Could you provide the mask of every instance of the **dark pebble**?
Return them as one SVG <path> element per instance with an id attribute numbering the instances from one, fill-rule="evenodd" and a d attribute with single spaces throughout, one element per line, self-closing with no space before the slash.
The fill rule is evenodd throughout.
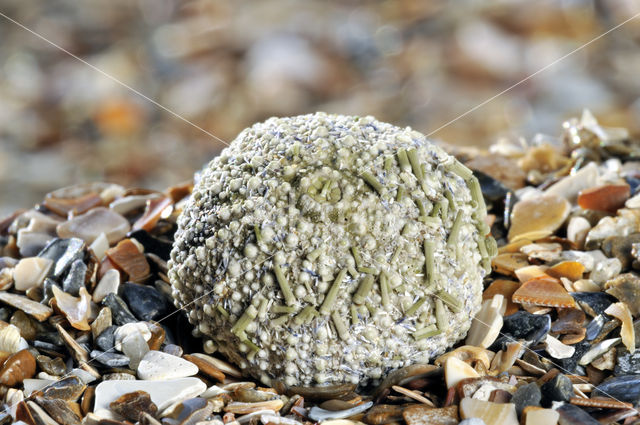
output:
<path id="1" fill-rule="evenodd" d="M 78 296 L 80 288 L 85 287 L 85 279 L 87 272 L 87 267 L 85 263 L 80 259 L 73 262 L 63 282 L 63 290 L 68 293 L 74 296 Z"/>
<path id="2" fill-rule="evenodd" d="M 599 396 L 615 398 L 621 401 L 629 402 L 635 405 L 640 401 L 640 375 L 623 375 L 610 378 L 606 380 L 596 387 L 591 396 Z"/>
<path id="3" fill-rule="evenodd" d="M 517 414 L 520 416 L 525 407 L 530 406 L 539 406 L 542 398 L 541 390 L 535 382 L 534 382 L 521 386 L 516 390 L 512 397 L 510 402 L 515 404 Z"/>
<path id="4" fill-rule="evenodd" d="M 599 314 L 604 314 L 604 311 L 613 303 L 617 301 L 614 297 L 604 292 L 573 292 L 570 293 L 587 314 L 593 317 L 597 316 Z"/>
<path id="5" fill-rule="evenodd" d="M 129 309 L 126 303 L 117 294 L 110 293 L 102 300 L 102 305 L 110 308 L 112 316 L 113 323 L 119 326 L 129 323 L 137 322 L 138 321 L 131 311 Z"/>
<path id="6" fill-rule="evenodd" d="M 626 348 L 622 347 L 617 347 L 617 357 L 615 369 L 614 371 L 615 375 L 619 375 L 640 374 L 640 350 L 633 351 L 635 353 L 630 353 Z"/>
<path id="7" fill-rule="evenodd" d="M 56 238 L 47 244 L 38 255 L 38 257 L 50 259 L 55 262 L 55 266 L 51 268 L 49 275 L 57 279 L 62 276 L 67 269 L 75 260 L 80 259 L 84 257 L 84 250 L 85 244 L 81 239 L 75 238 L 64 239 Z"/>
<path id="8" fill-rule="evenodd" d="M 43 341 L 37 340 L 36 339 L 33 343 L 34 348 L 42 349 L 54 352 L 64 352 L 65 350 L 64 346 L 62 346 Z"/>
<path id="9" fill-rule="evenodd" d="M 556 363 L 565 371 L 571 373 L 575 373 L 579 371 L 580 367 L 578 366 L 578 362 L 585 353 L 591 348 L 592 344 L 586 341 L 581 342 L 573 345 L 575 351 L 572 357 L 563 359 L 551 359 Z"/>
<path id="10" fill-rule="evenodd" d="M 50 278 L 46 278 L 44 281 L 42 290 L 43 294 L 43 297 L 41 301 L 42 304 L 49 305 L 49 303 L 54 297 L 52 288 L 55 286 L 59 287 L 58 283 L 54 280 Z"/>
<path id="11" fill-rule="evenodd" d="M 510 190 L 502 184 L 502 183 L 488 175 L 478 170 L 474 170 L 473 173 L 477 178 L 480 184 L 482 193 L 485 199 L 491 203 L 498 201 L 502 201 Z"/>
<path id="12" fill-rule="evenodd" d="M 505 348 L 506 344 L 518 339 L 524 339 L 534 345 L 541 341 L 549 331 L 551 327 L 551 319 L 549 315 L 535 315 L 522 310 L 505 317 L 501 331 L 502 337 L 498 338 L 494 344 L 489 348 L 493 351 L 497 351 Z"/>
<path id="13" fill-rule="evenodd" d="M 639 190 L 640 192 L 640 177 L 627 175 L 624 178 L 627 183 L 630 187 L 631 196 L 637 194 Z"/>
<path id="14" fill-rule="evenodd" d="M 563 374 L 559 374 L 543 384 L 540 389 L 542 395 L 541 404 L 545 407 L 550 407 L 553 401 L 563 401 L 568 402 L 573 395 L 573 385 L 569 378 Z"/>
<path id="15" fill-rule="evenodd" d="M 599 314 L 593 318 L 586 327 L 586 331 L 585 338 L 587 341 L 591 341 L 595 339 L 599 335 L 603 328 L 605 323 L 607 320 L 604 314 Z"/>
<path id="16" fill-rule="evenodd" d="M 168 313 L 170 306 L 166 299 L 158 290 L 151 286 L 144 285 L 128 282 L 123 285 L 122 294 L 124 299 L 136 317 L 141 320 L 147 321 L 156 320 L 162 317 Z"/>
<path id="17" fill-rule="evenodd" d="M 141 229 L 129 233 L 126 237 L 134 238 L 144 246 L 145 252 L 154 254 L 166 261 L 169 261 L 172 244 L 170 241 L 161 239 L 151 235 L 146 231 Z"/>
<path id="18" fill-rule="evenodd" d="M 95 339 L 95 343 L 97 347 L 104 351 L 108 351 L 112 349 L 115 344 L 115 340 L 114 333 L 118 327 L 113 325 L 108 327 Z"/>
<path id="19" fill-rule="evenodd" d="M 630 270 L 633 259 L 631 252 L 633 244 L 640 242 L 640 233 L 634 233 L 626 236 L 615 236 L 607 238 L 602 242 L 603 250 L 608 257 L 614 257 L 620 260 L 622 267 L 622 271 Z"/>
<path id="20" fill-rule="evenodd" d="M 561 425 L 601 425 L 600 422 L 595 419 L 582 409 L 576 406 L 569 404 L 565 404 L 556 409 L 560 416 L 558 424 Z"/>
<path id="21" fill-rule="evenodd" d="M 90 354 L 91 358 L 100 363 L 106 366 L 111 367 L 123 367 L 129 365 L 129 358 L 123 355 L 111 352 L 105 352 L 96 350 L 92 350 Z"/>

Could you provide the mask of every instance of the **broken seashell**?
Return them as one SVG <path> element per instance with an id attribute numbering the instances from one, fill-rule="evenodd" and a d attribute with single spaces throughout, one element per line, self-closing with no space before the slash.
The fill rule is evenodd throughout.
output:
<path id="1" fill-rule="evenodd" d="M 575 307 L 575 302 L 572 296 L 553 278 L 536 278 L 528 281 L 522 284 L 514 293 L 512 299 L 515 303 L 535 305 L 536 306 L 559 307 L 566 308 L 571 307 Z"/>
<path id="2" fill-rule="evenodd" d="M 514 275 L 515 270 L 521 269 L 521 268 L 529 266 L 528 258 L 525 254 L 519 253 L 505 253 L 497 256 L 492 259 L 492 267 L 495 272 L 506 275 Z"/>
<path id="3" fill-rule="evenodd" d="M 618 185 L 610 184 L 586 189 L 580 192 L 577 200 L 580 207 L 584 209 L 603 211 L 614 213 L 619 209 L 623 207 L 630 194 L 630 188 L 628 184 Z"/>
<path id="4" fill-rule="evenodd" d="M 457 406 L 451 406 L 440 408 L 430 408 L 432 407 L 418 405 L 408 407 L 401 413 L 407 425 L 456 425 L 459 423 L 458 408 Z M 323 422 L 325 425 L 327 422 Z"/>
<path id="5" fill-rule="evenodd" d="M 566 345 L 561 342 L 556 338 L 548 334 L 546 337 L 544 342 L 546 351 L 554 358 L 559 359 L 563 359 L 572 357 L 575 352 L 575 347 Z"/>
<path id="6" fill-rule="evenodd" d="M 52 260 L 46 258 L 34 257 L 20 259 L 13 272 L 14 288 L 19 291 L 25 291 L 31 288 L 40 286 L 43 282 L 53 264 Z"/>
<path id="7" fill-rule="evenodd" d="M 506 309 L 506 303 L 503 295 L 499 294 L 494 296 L 491 300 L 484 301 L 480 310 L 475 316 L 473 320 L 465 341 L 465 345 L 477 346 L 487 348 L 496 340 L 502 327 L 503 321 L 502 315 Z"/>
<path id="8" fill-rule="evenodd" d="M 455 357 L 452 356 L 447 358 L 444 364 L 444 371 L 447 388 L 455 387 L 461 380 L 468 378 L 480 377 L 477 371 L 470 366 L 470 365 Z"/>
<path id="9" fill-rule="evenodd" d="M 585 268 L 582 264 L 576 261 L 564 261 L 559 263 L 558 263 L 546 270 L 547 274 L 553 277 L 558 278 L 564 277 L 572 281 L 576 281 L 582 278 Z"/>
<path id="10" fill-rule="evenodd" d="M 149 265 L 143 253 L 138 248 L 136 244 L 130 239 L 124 239 L 115 246 L 106 251 L 107 258 L 128 275 L 131 282 L 140 282 L 149 275 L 150 271 Z"/>
<path id="11" fill-rule="evenodd" d="M 498 279 L 494 281 L 487 287 L 483 293 L 483 300 L 491 299 L 498 294 L 502 294 L 506 302 L 506 308 L 504 314 L 506 316 L 515 313 L 519 308 L 512 300 L 512 295 L 520 285 L 519 283 L 511 280 Z"/>
<path id="12" fill-rule="evenodd" d="M 434 362 L 435 366 L 440 366 L 444 364 L 449 357 L 455 357 L 462 361 L 472 364 L 478 362 L 483 363 L 484 367 L 488 369 L 490 366 L 491 358 L 493 357 L 494 353 L 488 350 L 476 346 L 464 345 L 446 353 L 437 358 Z"/>
<path id="13" fill-rule="evenodd" d="M 91 296 L 84 287 L 81 287 L 79 291 L 79 297 L 75 297 L 63 291 L 55 285 L 53 285 L 52 289 L 54 296 L 54 305 L 65 317 L 73 327 L 79 330 L 91 330 L 88 320 L 91 310 Z"/>
<path id="14" fill-rule="evenodd" d="M 41 322 L 47 319 L 53 313 L 52 309 L 42 304 L 32 300 L 24 296 L 0 291 L 0 301 L 1 301 L 17 309 L 24 311 L 25 313 L 34 317 Z"/>
<path id="15" fill-rule="evenodd" d="M 520 252 L 524 253 L 530 258 L 538 259 L 549 262 L 557 259 L 562 250 L 562 246 L 558 243 L 533 243 L 524 246 L 520 248 Z"/>
<path id="16" fill-rule="evenodd" d="M 605 313 L 620 320 L 622 324 L 620 334 L 622 342 L 630 353 L 635 352 L 635 335 L 633 325 L 633 319 L 630 311 L 627 305 L 621 302 L 617 302 L 610 305 L 605 311 Z"/>
<path id="17" fill-rule="evenodd" d="M 569 202 L 565 199 L 555 195 L 547 195 L 540 197 L 535 197 L 521 201 L 515 204 L 511 216 L 511 225 L 508 236 L 509 241 L 512 242 L 523 239 L 537 240 L 550 235 L 563 224 L 569 213 L 571 206 Z"/>
<path id="18" fill-rule="evenodd" d="M 461 419 L 474 418 L 479 418 L 483 420 L 486 425 L 517 425 L 519 424 L 514 403 L 495 403 L 466 397 L 461 400 L 459 408 Z"/>
<path id="19" fill-rule="evenodd" d="M 278 411 L 282 408 L 284 404 L 281 399 L 276 399 L 267 401 L 251 403 L 237 402 L 232 402 L 227 405 L 223 410 L 226 412 L 237 414 L 246 414 L 258 411 L 267 409 L 269 410 Z"/>
<path id="20" fill-rule="evenodd" d="M 536 278 L 545 277 L 550 277 L 545 273 L 549 266 L 539 265 L 529 265 L 516 270 L 515 273 L 516 276 L 521 283 L 524 283 L 528 281 Z"/>

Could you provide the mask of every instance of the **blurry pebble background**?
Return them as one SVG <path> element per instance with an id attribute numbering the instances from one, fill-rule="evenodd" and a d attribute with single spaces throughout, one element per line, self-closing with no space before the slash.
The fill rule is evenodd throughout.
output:
<path id="1" fill-rule="evenodd" d="M 290 0 L 238 1 L 196 0 L 0 0 L 1 11 L 227 142 L 248 125 L 273 115 L 294 115 L 318 110 L 366 115 L 428 133 L 640 11 L 636 0 L 502 0 L 306 1 Z M 40 201 L 49 190 L 77 182 L 101 180 L 160 189 L 191 178 L 193 172 L 223 148 L 223 144 L 155 106 L 8 21 L 0 17 L 0 215 Z M 604 125 L 625 126 L 637 134 L 640 129 L 640 17 L 433 135 L 449 143 L 484 147 L 501 137 L 532 136 L 537 132 L 557 134 L 564 119 L 579 114 L 583 106 L 591 109 Z"/>

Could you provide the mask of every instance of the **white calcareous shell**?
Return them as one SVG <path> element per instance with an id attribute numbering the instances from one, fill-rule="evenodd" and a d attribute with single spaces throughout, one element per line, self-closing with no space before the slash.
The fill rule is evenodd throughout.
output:
<path id="1" fill-rule="evenodd" d="M 159 351 L 152 350 L 147 352 L 138 365 L 137 372 L 139 378 L 145 380 L 163 380 L 174 379 L 192 376 L 198 373 L 198 367 L 193 363 L 179 357 Z"/>
<path id="2" fill-rule="evenodd" d="M 483 420 L 486 425 L 517 425 L 519 424 L 514 403 L 497 403 L 464 397 L 460 403 L 460 415 L 462 419 L 471 418 L 479 418 Z"/>
<path id="3" fill-rule="evenodd" d="M 8 325 L 0 330 L 0 351 L 11 353 L 15 353 L 23 349 L 28 348 L 28 343 L 20 336 L 20 330 L 16 326 L 12 325 Z"/>
<path id="4" fill-rule="evenodd" d="M 31 288 L 40 286 L 43 282 L 53 264 L 53 261 L 49 259 L 36 257 L 27 258 L 21 259 L 14 269 L 13 276 L 15 289 L 19 291 L 25 291 Z"/>

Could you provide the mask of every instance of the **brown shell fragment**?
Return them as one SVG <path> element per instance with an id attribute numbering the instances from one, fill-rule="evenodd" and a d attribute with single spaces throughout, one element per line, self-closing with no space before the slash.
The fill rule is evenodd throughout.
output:
<path id="1" fill-rule="evenodd" d="M 36 361 L 33 355 L 26 349 L 24 349 L 10 356 L 2 365 L 0 369 L 0 383 L 12 387 L 23 382 L 24 379 L 32 378 L 35 374 L 36 368 Z"/>
<path id="2" fill-rule="evenodd" d="M 504 316 L 512 314 L 518 311 L 519 308 L 512 300 L 513 293 L 520 287 L 520 283 L 514 281 L 502 279 L 497 279 L 488 286 L 483 293 L 483 300 L 490 299 L 498 294 L 502 294 L 507 302 Z"/>
<path id="3" fill-rule="evenodd" d="M 106 254 L 110 261 L 112 262 L 129 276 L 129 280 L 135 282 L 140 282 L 149 275 L 150 271 L 149 265 L 143 253 L 140 252 L 136 244 L 129 239 L 125 239 L 121 241 L 114 247 L 107 250 Z"/>
<path id="4" fill-rule="evenodd" d="M 569 308 L 567 309 L 559 309 L 557 320 L 553 322 L 551 329 L 553 333 L 566 334 L 578 333 L 584 328 L 583 324 L 586 319 L 585 314 L 581 309 Z"/>
<path id="5" fill-rule="evenodd" d="M 512 298 L 513 302 L 523 304 L 529 304 L 538 306 L 569 308 L 574 308 L 576 304 L 573 298 L 562 285 L 558 283 L 556 279 L 548 278 L 539 278 L 528 281 L 521 285 L 519 289 L 514 293 Z"/>
<path id="6" fill-rule="evenodd" d="M 46 208 L 63 217 L 67 217 L 70 214 L 74 216 L 85 212 L 97 206 L 101 205 L 103 201 L 97 192 L 90 192 L 75 198 L 68 198 L 54 197 L 53 193 L 47 194 L 43 203 Z"/>
<path id="7" fill-rule="evenodd" d="M 614 213 L 619 209 L 623 207 L 625 202 L 630 197 L 630 189 L 629 185 L 623 184 L 621 185 L 605 185 L 591 188 L 581 191 L 578 197 L 578 205 L 584 209 L 603 211 Z"/>
<path id="8" fill-rule="evenodd" d="M 149 394 L 144 391 L 133 391 L 135 392 L 126 393 L 110 403 L 110 409 L 127 419 L 135 422 L 139 420 L 142 413 L 146 412 L 154 416 L 158 412 L 158 407 L 152 402 Z"/>
<path id="9" fill-rule="evenodd" d="M 135 230 L 143 229 L 149 231 L 154 228 L 160 218 L 166 209 L 171 206 L 173 202 L 170 198 L 164 197 L 162 198 L 156 198 L 147 200 L 145 212 L 134 224 L 132 228 Z"/>
<path id="10" fill-rule="evenodd" d="M 192 355 L 184 354 L 183 358 L 195 364 L 198 368 L 201 373 L 219 381 L 222 382 L 224 381 L 225 377 L 224 373 L 217 368 L 212 364 L 201 358 Z"/>
<path id="11" fill-rule="evenodd" d="M 572 404 L 580 406 L 598 408 L 621 409 L 630 409 L 634 406 L 630 403 L 623 402 L 612 398 L 606 397 L 594 397 L 586 399 L 582 397 L 571 397 L 570 402 Z"/>

